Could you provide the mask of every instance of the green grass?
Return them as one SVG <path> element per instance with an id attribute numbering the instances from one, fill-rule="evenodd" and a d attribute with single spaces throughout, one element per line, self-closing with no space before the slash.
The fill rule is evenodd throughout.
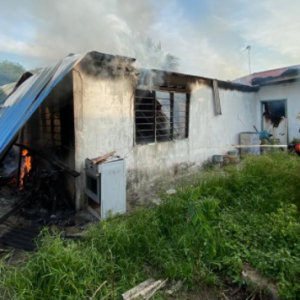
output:
<path id="1" fill-rule="evenodd" d="M 0 265 L 0 290 L 4 289 L 11 298 L 20 300 L 47 299 L 88 299 L 102 282 L 108 281 L 94 299 L 100 299 L 110 293 L 110 299 L 120 299 L 120 294 L 149 277 L 183 280 L 187 289 L 191 289 L 206 285 L 218 288 L 225 279 L 240 284 L 244 281 L 241 277 L 242 263 L 246 262 L 256 268 L 266 277 L 276 281 L 281 297 L 285 299 L 300 299 L 300 226 L 299 219 L 300 197 L 300 158 L 284 153 L 276 153 L 269 156 L 249 157 L 243 161 L 243 166 L 239 172 L 236 167 L 226 168 L 224 172 L 203 172 L 194 184 L 182 186 L 175 195 L 165 196 L 162 205 L 151 209 L 142 208 L 127 216 L 117 217 L 90 227 L 86 239 L 80 242 L 68 241 L 61 238 L 59 234 L 54 235 L 44 231 L 39 243 L 39 251 L 29 257 L 26 264 L 18 268 L 5 265 L 4 260 Z M 164 299 L 162 292 L 152 299 Z"/>

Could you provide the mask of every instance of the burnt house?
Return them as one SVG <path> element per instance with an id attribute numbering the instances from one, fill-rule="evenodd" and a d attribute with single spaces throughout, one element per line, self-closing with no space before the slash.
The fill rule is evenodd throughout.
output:
<path id="1" fill-rule="evenodd" d="M 0 157 L 4 163 L 13 150 L 15 156 L 19 158 L 18 185 L 30 185 L 30 176 L 26 176 L 37 164 L 42 169 L 61 171 L 61 180 L 67 200 L 78 210 L 88 206 L 88 197 L 85 192 L 88 183 L 86 177 L 86 159 L 99 157 L 113 151 L 125 161 L 126 185 L 127 202 L 146 201 L 167 182 L 172 181 L 182 175 L 199 170 L 205 161 L 209 159 L 215 154 L 226 153 L 239 143 L 239 133 L 245 131 L 253 131 L 253 125 L 262 128 L 262 115 L 275 120 L 270 114 L 274 113 L 278 117 L 280 106 L 276 111 L 271 107 L 265 106 L 260 96 L 265 87 L 237 82 L 223 81 L 204 77 L 164 71 L 136 69 L 134 65 L 134 59 L 92 52 L 84 55 L 70 55 L 56 64 L 40 71 L 19 83 L 0 104 Z"/>

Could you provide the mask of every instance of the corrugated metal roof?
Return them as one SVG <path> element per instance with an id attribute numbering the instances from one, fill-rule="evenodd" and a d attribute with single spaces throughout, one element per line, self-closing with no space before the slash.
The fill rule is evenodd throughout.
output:
<path id="1" fill-rule="evenodd" d="M 77 63 L 86 55 L 84 54 L 68 56 L 57 63 L 46 68 L 35 74 L 29 78 L 18 87 L 16 91 L 3 101 L 0 105 L 0 158 L 16 136 L 19 131 L 30 117 L 52 90 L 72 68 Z"/>
<path id="2" fill-rule="evenodd" d="M 7 84 L 0 87 L 0 107 L 1 105 L 7 97 L 12 91 L 15 86 L 16 82 L 8 84 Z"/>
<path id="3" fill-rule="evenodd" d="M 296 65 L 292 66 L 286 67 L 276 69 L 259 72 L 254 73 L 234 80 L 231 82 L 243 84 L 245 85 L 252 86 L 252 80 L 257 78 L 261 78 L 278 77 L 285 73 L 285 72 L 289 70 L 293 70 L 300 69 L 300 65 Z"/>

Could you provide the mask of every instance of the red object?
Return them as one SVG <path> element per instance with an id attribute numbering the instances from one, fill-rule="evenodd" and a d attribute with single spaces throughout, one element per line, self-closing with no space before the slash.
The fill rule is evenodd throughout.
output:
<path id="1" fill-rule="evenodd" d="M 300 143 L 299 143 L 295 145 L 295 151 L 298 153 L 300 153 Z"/>

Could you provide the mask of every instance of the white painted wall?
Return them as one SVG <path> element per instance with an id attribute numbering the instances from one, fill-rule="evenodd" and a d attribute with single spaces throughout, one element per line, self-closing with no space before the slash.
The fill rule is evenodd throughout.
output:
<path id="1" fill-rule="evenodd" d="M 287 101 L 288 140 L 288 143 L 292 141 L 294 137 L 296 138 L 300 138 L 299 127 L 300 129 L 300 120 L 296 119 L 296 118 L 300 112 L 300 82 L 295 82 L 293 83 L 288 83 L 276 85 L 264 86 L 266 87 L 261 87 L 257 94 L 257 112 L 259 127 L 257 128 L 261 128 L 261 114 L 262 116 L 261 107 L 261 101 L 274 100 L 279 100 L 286 99 Z"/>
<path id="2" fill-rule="evenodd" d="M 94 158 L 112 151 L 116 151 L 118 155 L 124 156 L 129 152 L 133 145 L 133 130 L 134 126 L 133 111 L 133 104 L 132 100 L 133 94 L 132 82 L 130 78 L 116 78 L 113 80 L 110 78 L 101 78 L 86 74 L 80 68 L 80 64 L 73 69 L 74 91 L 74 111 L 75 133 L 75 167 L 82 175 L 77 178 L 76 189 L 76 208 L 79 209 L 85 206 L 84 199 L 85 176 L 84 171 L 85 158 Z"/>
<path id="3" fill-rule="evenodd" d="M 253 131 L 253 125 L 257 125 L 255 93 L 246 93 L 220 89 L 220 95 L 222 112 L 222 116 L 215 116 L 214 111 L 213 95 L 211 87 L 198 83 L 191 86 L 189 138 L 184 140 L 144 145 L 134 145 L 134 86 L 130 78 L 97 78 L 86 74 L 80 70 L 80 65 L 73 69 L 74 87 L 75 135 L 75 155 L 76 169 L 82 172 L 76 185 L 77 191 L 77 197 L 76 204 L 78 209 L 83 206 L 84 169 L 83 171 L 85 158 L 93 158 L 107 153 L 114 150 L 121 156 L 126 158 L 127 180 L 127 192 L 129 200 L 143 200 L 152 196 L 152 192 L 158 187 L 157 182 L 170 179 L 180 172 L 194 169 L 201 166 L 205 160 L 211 159 L 214 154 L 226 154 L 228 150 L 235 148 L 231 145 L 238 143 L 238 134 L 243 131 Z"/>

